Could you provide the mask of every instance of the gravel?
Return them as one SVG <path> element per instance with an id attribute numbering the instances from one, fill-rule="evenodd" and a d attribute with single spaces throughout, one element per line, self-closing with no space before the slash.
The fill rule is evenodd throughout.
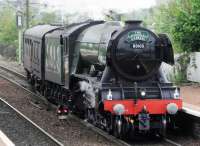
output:
<path id="1" fill-rule="evenodd" d="M 88 146 L 112 146 L 116 145 L 114 144 L 98 134 L 92 131 L 88 128 L 83 126 L 81 123 L 74 119 L 70 117 L 69 116 L 67 120 L 63 121 L 58 120 L 58 118 L 55 111 L 47 111 L 45 106 L 41 104 L 42 105 L 37 105 L 41 107 L 41 108 L 34 106 L 31 95 L 21 88 L 16 86 L 5 80 L 1 78 L 0 79 L 0 96 L 1 96 L 12 105 L 20 111 L 34 122 L 36 123 L 42 128 L 58 140 L 65 145 L 76 146 L 81 146 L 79 145 Z"/>
<path id="2" fill-rule="evenodd" d="M 30 145 L 33 146 L 59 146 L 55 142 L 46 135 L 41 132 L 37 127 L 33 126 L 30 122 L 26 120 L 11 108 L 6 104 L 2 101 L 0 100 L 0 126 L 1 132 L 2 130 L 16 146 Z"/>
<path id="3" fill-rule="evenodd" d="M 8 68 L 10 68 L 15 71 L 22 74 L 26 75 L 25 71 L 21 63 L 21 66 L 18 62 L 14 61 L 10 61 L 6 59 L 0 55 L 0 65 L 4 66 Z"/>

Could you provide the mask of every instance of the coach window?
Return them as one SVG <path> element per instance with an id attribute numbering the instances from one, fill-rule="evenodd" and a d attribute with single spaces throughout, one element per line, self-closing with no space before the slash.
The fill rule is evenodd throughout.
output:
<path id="1" fill-rule="evenodd" d="M 35 57 L 37 60 L 38 58 L 38 52 L 37 43 L 35 43 L 34 48 L 36 52 Z"/>
<path id="2" fill-rule="evenodd" d="M 35 51 L 35 58 L 38 59 L 38 52 L 37 52 L 39 45 L 38 47 L 38 43 L 39 42 L 35 41 L 34 40 L 33 47 Z"/>
<path id="3" fill-rule="evenodd" d="M 46 45 L 45 44 L 46 53 L 45 51 L 46 64 L 45 64 L 48 68 L 49 55 L 49 44 L 48 39 L 45 39 Z"/>
<path id="4" fill-rule="evenodd" d="M 28 47 L 27 42 L 28 44 L 27 39 L 25 39 L 25 45 L 26 55 L 30 55 L 28 53 Z"/>
<path id="5" fill-rule="evenodd" d="M 69 44 L 70 46 L 69 41 L 69 37 L 66 37 L 65 42 L 64 40 L 65 44 L 64 47 L 65 47 L 64 51 L 65 49 L 65 54 L 68 54 L 69 50 Z"/>
<path id="6" fill-rule="evenodd" d="M 57 69 L 59 73 L 60 71 L 60 63 L 61 55 L 60 57 L 61 52 L 60 54 L 61 50 L 61 46 L 62 47 L 59 43 L 57 46 Z"/>
<path id="7" fill-rule="evenodd" d="M 33 48 L 34 55 L 34 59 L 38 58 L 37 57 L 36 54 L 37 56 L 36 52 L 37 54 L 35 46 L 31 45 L 32 50 Z M 32 44 L 32 43 L 31 42 L 31 44 Z"/>
<path id="8" fill-rule="evenodd" d="M 37 49 L 41 48 L 40 47 L 40 43 L 38 41 L 37 43 Z M 38 55 L 38 60 L 39 58 L 39 53 Z"/>
<path id="9" fill-rule="evenodd" d="M 30 50 L 32 50 L 32 54 L 31 54 L 34 59 L 35 57 L 35 52 L 34 48 L 31 48 L 31 44 L 30 46 L 29 44 L 30 48 L 29 46 Z"/>
<path id="10" fill-rule="evenodd" d="M 32 49 L 32 54 L 31 54 L 34 59 L 34 48 L 31 48 L 30 43 L 29 45 L 30 53 Z"/>
<path id="11" fill-rule="evenodd" d="M 36 59 L 38 59 L 38 53 L 37 42 L 36 42 L 34 46 L 36 47 L 34 47 L 36 51 Z"/>
<path id="12" fill-rule="evenodd" d="M 55 39 L 54 41 L 54 59 L 56 62 L 57 58 L 57 45 Z"/>
<path id="13" fill-rule="evenodd" d="M 28 53 L 27 40 L 26 38 L 25 41 L 25 47 L 24 48 L 26 56 L 27 55 L 30 55 Z"/>
<path id="14" fill-rule="evenodd" d="M 28 44 L 28 39 L 26 39 L 26 45 L 27 55 L 29 55 Z"/>
<path id="15" fill-rule="evenodd" d="M 52 59 L 54 62 L 55 58 L 55 45 L 53 41 L 51 42 L 53 42 L 52 46 L 51 50 L 52 48 Z"/>
<path id="16" fill-rule="evenodd" d="M 26 42 L 26 38 L 24 41 L 25 46 L 24 44 L 24 54 L 27 55 L 27 51 Z"/>
<path id="17" fill-rule="evenodd" d="M 36 58 L 35 55 L 35 47 L 34 42 L 31 41 L 31 49 L 33 49 L 34 53 L 34 58 Z"/>
<path id="18" fill-rule="evenodd" d="M 27 39 L 25 39 L 25 43 L 24 48 L 26 51 L 26 55 L 28 55 L 28 51 L 27 44 Z"/>
<path id="19" fill-rule="evenodd" d="M 64 42 L 64 48 L 63 46 L 64 50 L 64 54 L 67 54 L 67 37 Z"/>
<path id="20" fill-rule="evenodd" d="M 26 38 L 25 43 L 25 48 L 27 55 L 29 55 L 28 44 L 28 40 Z"/>
<path id="21" fill-rule="evenodd" d="M 30 40 L 30 49 L 35 49 L 34 44 L 33 46 L 33 41 Z"/>
<path id="22" fill-rule="evenodd" d="M 50 43 L 50 48 L 49 46 L 50 54 L 50 60 L 53 60 L 53 54 L 52 43 Z"/>
<path id="23" fill-rule="evenodd" d="M 27 40 L 28 43 L 27 43 L 29 54 L 29 56 L 31 56 L 31 52 L 30 45 L 30 39 Z"/>
<path id="24" fill-rule="evenodd" d="M 29 38 L 29 50 L 31 53 L 32 48 L 31 47 L 31 40 Z M 32 54 L 30 54 L 30 55 L 31 55 Z"/>

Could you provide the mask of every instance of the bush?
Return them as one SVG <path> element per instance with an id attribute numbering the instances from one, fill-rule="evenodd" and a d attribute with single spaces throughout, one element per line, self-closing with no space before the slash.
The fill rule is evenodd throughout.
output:
<path id="1" fill-rule="evenodd" d="M 16 47 L 13 45 L 0 44 L 0 55 L 8 59 L 12 60 L 16 60 Z"/>
<path id="2" fill-rule="evenodd" d="M 0 45 L 0 54 L 5 57 L 11 59 L 16 59 L 16 50 L 18 42 L 18 35 L 16 26 L 16 22 L 15 11 L 8 6 L 4 6 L 0 11 Z"/>

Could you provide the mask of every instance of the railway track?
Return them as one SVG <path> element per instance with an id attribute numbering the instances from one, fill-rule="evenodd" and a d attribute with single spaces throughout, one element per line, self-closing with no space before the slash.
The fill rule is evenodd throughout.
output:
<path id="1" fill-rule="evenodd" d="M 8 72 L 13 74 L 25 80 L 26 78 L 26 76 L 21 73 L 19 73 L 6 67 L 0 65 L 0 69 L 1 69 Z"/>
<path id="2" fill-rule="evenodd" d="M 4 71 L 6 71 L 2 74 L 1 70 L 0 72 L 0 76 L 12 83 L 20 87 L 30 94 L 32 94 L 35 99 L 33 100 L 39 100 L 39 101 L 44 103 L 49 106 L 53 105 L 52 104 L 48 104 L 50 103 L 43 97 L 42 96 L 31 91 L 31 89 L 30 85 L 26 82 L 23 81 L 26 81 L 26 76 L 22 74 L 10 69 L 0 65 L 0 69 Z"/>
<path id="3" fill-rule="evenodd" d="M 25 82 L 21 83 L 21 80 L 25 80 L 26 81 L 26 76 L 10 69 L 0 65 L 0 76 L 5 79 L 14 84 L 22 88 L 31 94 L 34 95 L 35 99 L 38 100 L 43 103 L 49 107 L 53 109 L 56 109 L 56 106 L 50 103 L 42 96 L 32 92 L 29 87 Z M 113 136 L 110 135 L 101 129 L 98 128 L 87 122 L 80 119 L 75 116 L 70 114 L 71 117 L 77 121 L 78 121 L 85 126 L 102 136 L 108 140 L 113 142 L 114 143 L 118 145 L 128 146 L 139 145 L 143 145 L 145 144 L 140 142 L 136 142 L 128 141 L 128 142 L 118 139 Z M 174 141 L 167 138 L 163 139 L 164 140 L 154 142 L 146 143 L 146 145 L 157 145 L 166 146 L 171 145 L 176 146 L 180 146 L 182 145 Z M 3 71 L 4 73 L 1 72 Z"/>
<path id="4" fill-rule="evenodd" d="M 35 123 L 33 122 L 28 118 L 7 102 L 1 98 L 0 99 L 0 112 L 1 110 L 0 116 L 0 120 L 1 120 L 0 124 L 0 128 L 12 141 L 16 146 L 19 145 L 46 146 L 50 145 L 55 146 L 63 146 L 63 144 L 62 144 L 53 137 L 46 132 Z"/>

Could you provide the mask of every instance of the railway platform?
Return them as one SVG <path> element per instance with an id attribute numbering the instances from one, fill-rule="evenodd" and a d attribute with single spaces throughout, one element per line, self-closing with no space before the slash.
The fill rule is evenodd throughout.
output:
<path id="1" fill-rule="evenodd" d="M 186 86 L 182 86 L 181 89 L 181 96 L 183 99 L 183 111 L 188 114 L 198 117 L 200 117 L 200 86 L 198 85 L 188 85 Z"/>

